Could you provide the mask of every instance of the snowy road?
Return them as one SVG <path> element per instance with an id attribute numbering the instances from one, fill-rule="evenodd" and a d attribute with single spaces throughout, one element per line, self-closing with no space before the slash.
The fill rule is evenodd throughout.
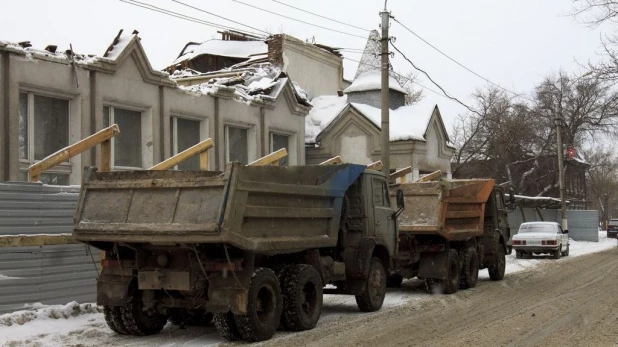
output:
<path id="1" fill-rule="evenodd" d="M 221 340 L 213 327 L 188 327 L 184 331 L 175 326 L 169 325 L 158 335 L 146 337 L 131 337 L 114 335 L 107 327 L 101 313 L 90 313 L 96 310 L 88 305 L 71 304 L 64 307 L 60 306 L 43 307 L 35 311 L 23 311 L 0 316 L 0 345 L 5 346 L 188 346 L 209 346 L 219 344 Z M 322 318 L 314 330 L 297 335 L 283 332 L 277 333 L 271 343 L 286 345 L 290 342 L 299 345 L 299 337 L 311 335 L 310 340 L 326 334 L 336 326 L 341 326 L 341 333 L 354 326 L 356 320 L 369 320 L 374 315 L 378 317 L 387 312 L 396 312 L 402 308 L 419 307 L 447 301 L 457 300 L 462 295 L 470 295 L 465 292 L 461 292 L 452 296 L 432 296 L 426 293 L 419 280 L 405 281 L 400 289 L 389 289 L 382 311 L 374 314 L 359 314 L 354 297 L 329 295 L 325 297 Z M 539 267 L 560 267 L 571 258 L 615 248 L 617 243 L 616 239 L 607 239 L 602 231 L 599 243 L 572 241 L 569 257 L 556 260 L 540 257 L 532 259 L 516 259 L 514 253 L 507 257 L 507 275 Z M 479 276 L 481 282 L 488 282 L 487 270 L 482 270 Z"/>

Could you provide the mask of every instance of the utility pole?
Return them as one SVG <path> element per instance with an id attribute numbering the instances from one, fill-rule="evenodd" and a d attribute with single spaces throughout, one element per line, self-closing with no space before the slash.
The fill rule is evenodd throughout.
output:
<path id="1" fill-rule="evenodd" d="M 565 192 L 563 152 L 562 127 L 562 117 L 560 111 L 560 98 L 558 98 L 558 104 L 556 107 L 556 113 L 555 120 L 557 136 L 557 153 L 558 159 L 559 181 L 560 197 L 561 201 L 562 227 L 563 230 L 568 230 L 567 211 L 566 207 Z"/>
<path id="2" fill-rule="evenodd" d="M 382 31 L 381 40 L 381 160 L 383 164 L 383 171 L 388 179 L 390 172 L 390 152 L 389 103 L 389 53 L 388 49 L 389 43 L 389 23 L 390 15 L 386 8 L 387 0 L 385 0 L 384 10 L 380 12 L 381 18 L 381 27 Z"/>

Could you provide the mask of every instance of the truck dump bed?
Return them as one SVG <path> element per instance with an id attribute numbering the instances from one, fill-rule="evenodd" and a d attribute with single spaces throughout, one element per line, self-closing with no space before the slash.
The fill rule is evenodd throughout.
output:
<path id="1" fill-rule="evenodd" d="M 391 186 L 391 196 L 395 196 L 396 190 L 400 189 L 404 192 L 405 209 L 399 218 L 399 233 L 420 234 L 438 234 L 448 240 L 461 240 L 482 235 L 484 222 L 485 204 L 493 190 L 495 182 L 490 179 L 472 179 L 470 180 L 445 180 L 437 182 L 407 183 Z"/>
<path id="2" fill-rule="evenodd" d="M 347 189 L 365 170 L 365 166 L 357 165 L 275 167 L 252 167 L 236 163 L 228 165 L 225 173 L 180 171 L 140 171 L 101 173 L 91 170 L 86 172 L 75 217 L 74 236 L 77 240 L 85 242 L 115 242 L 165 244 L 188 243 L 227 243 L 246 250 L 273 254 L 316 247 L 332 247 L 336 245 L 343 197 Z"/>

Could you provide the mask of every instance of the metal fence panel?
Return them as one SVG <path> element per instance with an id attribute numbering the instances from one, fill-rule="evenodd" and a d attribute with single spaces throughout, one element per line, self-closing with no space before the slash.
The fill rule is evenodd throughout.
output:
<path id="1" fill-rule="evenodd" d="M 71 301 L 92 302 L 96 301 L 96 281 L 98 264 L 94 263 L 98 258 L 98 251 L 93 248 L 90 254 L 86 246 L 81 244 L 52 246 L 0 248 L 0 314 L 23 309 L 27 303 L 40 302 L 44 304 L 65 304 Z M 80 187 L 49 186 L 33 183 L 0 183 L 0 234 L 8 235 L 29 234 L 48 234 L 71 233 L 73 226 L 73 215 Z"/>
<path id="2" fill-rule="evenodd" d="M 599 214 L 597 210 L 568 210 L 567 212 L 569 235 L 572 240 L 599 242 Z M 562 217 L 561 211 L 558 211 L 558 221 L 560 221 Z"/>

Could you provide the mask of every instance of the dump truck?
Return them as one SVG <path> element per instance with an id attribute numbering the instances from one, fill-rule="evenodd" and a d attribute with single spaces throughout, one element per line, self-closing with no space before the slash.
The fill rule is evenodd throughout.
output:
<path id="1" fill-rule="evenodd" d="M 393 261 L 387 281 L 388 286 L 395 287 L 401 285 L 403 279 L 416 277 L 423 280 L 428 291 L 450 294 L 458 290 L 476 287 L 479 269 L 487 269 L 492 280 L 503 280 L 505 269 L 505 254 L 511 254 L 511 247 L 507 245 L 510 235 L 507 212 L 514 207 L 514 200 L 506 204 L 504 187 L 495 185 L 494 179 L 464 179 L 408 183 L 391 185 L 391 196 L 394 200 L 398 194 L 403 194 L 406 208 L 398 219 L 398 249 Z"/>
<path id="2" fill-rule="evenodd" d="M 118 334 L 149 335 L 159 333 L 169 319 L 208 322 L 211 318 L 221 336 L 229 340 L 263 341 L 270 338 L 279 327 L 294 331 L 314 328 L 320 316 L 324 288 L 328 283 L 341 294 L 354 295 L 360 311 L 371 312 L 381 309 L 385 294 L 387 275 L 398 248 L 396 216 L 403 210 L 403 194 L 399 193 L 397 213 L 391 205 L 387 179 L 382 172 L 367 169 L 365 165 L 297 166 L 291 167 L 249 166 L 233 163 L 227 165 L 225 172 L 199 171 L 151 171 L 97 172 L 96 168 L 86 168 L 75 217 L 73 237 L 102 250 L 102 270 L 97 281 L 97 303 L 103 306 L 107 325 Z"/>

